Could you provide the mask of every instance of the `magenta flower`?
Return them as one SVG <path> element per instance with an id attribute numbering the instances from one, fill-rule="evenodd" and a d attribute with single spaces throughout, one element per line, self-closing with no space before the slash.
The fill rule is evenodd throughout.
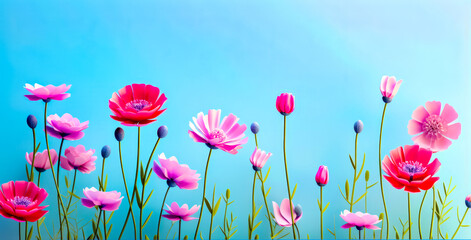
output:
<path id="1" fill-rule="evenodd" d="M 72 117 L 70 114 L 66 113 L 61 117 L 56 114 L 47 117 L 47 122 L 50 126 L 46 127 L 48 134 L 56 138 L 60 139 L 64 138 L 66 140 L 77 140 L 81 139 L 84 135 L 82 131 L 88 127 L 89 120 L 82 123 L 76 118 Z"/>
<path id="2" fill-rule="evenodd" d="M 250 158 L 250 161 L 253 166 L 253 169 L 256 171 L 260 171 L 263 167 L 268 159 L 271 157 L 272 153 L 267 153 L 256 147 Z"/>
<path id="3" fill-rule="evenodd" d="M 79 145 L 76 147 L 68 147 L 65 151 L 64 155 L 61 159 L 61 167 L 64 169 L 69 171 L 73 169 L 79 170 L 80 172 L 88 174 L 96 169 L 95 164 L 96 166 L 95 160 L 96 162 L 97 157 L 92 155 L 96 152 L 93 148 L 87 151 L 83 145 Z"/>
<path id="4" fill-rule="evenodd" d="M 292 211 L 294 222 L 295 223 L 302 218 L 302 210 L 299 204 L 295 207 L 294 208 L 292 202 L 290 207 L 290 202 L 287 198 L 282 200 L 281 207 L 275 202 L 274 201 L 272 202 L 273 206 L 273 212 L 275 217 L 275 221 L 279 226 L 284 227 L 290 227 L 293 225 L 291 220 L 290 209 L 291 208 L 293 208 L 293 213 Z"/>
<path id="5" fill-rule="evenodd" d="M 430 149 L 434 152 L 446 150 L 452 143 L 450 139 L 457 140 L 461 132 L 461 124 L 457 123 L 451 124 L 459 117 L 455 109 L 446 103 L 441 113 L 441 103 L 437 101 L 426 102 L 425 107 L 419 106 L 413 113 L 408 125 L 408 133 L 412 135 L 420 134 L 413 137 L 412 140 L 421 147 Z"/>
<path id="6" fill-rule="evenodd" d="M 292 113 L 295 107 L 295 105 L 294 96 L 290 93 L 282 93 L 281 95 L 277 97 L 276 102 L 276 107 L 277 109 L 282 115 L 287 116 Z"/>
<path id="7" fill-rule="evenodd" d="M 367 213 L 358 212 L 354 213 L 349 212 L 348 210 L 344 210 L 344 212 L 341 212 L 340 216 L 343 220 L 348 222 L 340 227 L 346 229 L 350 228 L 355 227 L 359 230 L 363 230 L 365 228 L 373 230 L 379 230 L 380 228 L 374 225 L 382 221 L 381 219 L 380 221 L 377 215 L 371 215 Z"/>
<path id="8" fill-rule="evenodd" d="M 167 213 L 168 214 L 163 214 L 162 216 L 172 221 L 180 221 L 178 220 L 188 221 L 197 219 L 199 218 L 192 217 L 190 216 L 197 212 L 200 208 L 200 206 L 195 205 L 189 209 L 188 204 L 183 204 L 180 208 L 179 205 L 175 202 L 173 202 L 170 207 L 167 205 L 168 210 L 164 209 Z"/>
<path id="9" fill-rule="evenodd" d="M 51 85 L 43 86 L 39 84 L 36 84 L 33 86 L 29 84 L 25 84 L 25 88 L 32 94 L 30 95 L 23 95 L 26 97 L 31 101 L 43 100 L 44 102 L 48 102 L 51 100 L 63 100 L 71 96 L 70 95 L 70 94 L 64 92 L 68 91 L 71 86 L 71 85 L 66 86 L 66 84 L 63 84 L 59 86 L 55 86 Z"/>
<path id="10" fill-rule="evenodd" d="M 34 222 L 44 216 L 48 211 L 43 210 L 48 206 L 39 206 L 46 198 L 48 194 L 45 189 L 39 188 L 34 182 L 20 181 L 10 181 L 10 182 L 2 184 L 2 190 L 0 193 L 0 213 L 3 217 L 12 219 L 19 222 Z"/>
<path id="11" fill-rule="evenodd" d="M 471 208 L 471 195 L 468 195 L 465 199 L 465 203 L 468 208 Z"/>
<path id="12" fill-rule="evenodd" d="M 244 132 L 247 128 L 245 124 L 241 125 L 237 123 L 239 119 L 234 115 L 232 113 L 227 116 L 220 123 L 221 110 L 209 110 L 208 115 L 204 115 L 202 112 L 198 113 L 197 118 L 193 118 L 194 125 L 191 121 L 189 124 L 191 130 L 187 131 L 192 139 L 196 142 L 201 142 L 206 144 L 209 148 L 214 149 L 218 148 L 235 155 L 242 146 L 240 145 L 247 143 L 248 138 L 244 138 Z"/>
<path id="13" fill-rule="evenodd" d="M 109 101 L 109 107 L 114 115 L 110 115 L 111 118 L 117 121 L 121 122 L 121 124 L 128 126 L 144 126 L 156 121 L 158 116 L 166 110 L 161 108 L 167 99 L 163 92 L 159 97 L 160 89 L 151 85 L 141 84 L 131 84 L 133 85 L 128 85 L 118 91 L 118 93 L 113 93 L 112 97 Z"/>
<path id="14" fill-rule="evenodd" d="M 34 158 L 34 165 L 33 167 L 39 172 L 43 172 L 46 170 L 51 168 L 49 160 L 49 156 L 47 150 L 47 149 L 41 152 L 36 152 L 36 154 Z M 51 161 L 54 166 L 58 159 L 58 155 L 54 149 L 50 149 Z M 27 162 L 31 165 L 33 161 L 33 153 L 26 153 L 26 158 Z"/>
<path id="15" fill-rule="evenodd" d="M 154 162 L 153 169 L 159 178 L 166 180 L 169 187 L 173 187 L 177 186 L 182 189 L 187 189 L 192 190 L 198 188 L 198 183 L 200 174 L 196 174 L 196 170 L 191 170 L 188 165 L 184 164 L 179 164 L 177 159 L 173 156 L 167 159 L 163 152 L 158 157 L 160 165 L 155 161 Z"/>
<path id="16" fill-rule="evenodd" d="M 326 186 L 329 180 L 329 172 L 327 166 L 321 165 L 318 170 L 317 175 L 316 173 L 315 179 L 316 183 L 321 187 Z"/>
<path id="17" fill-rule="evenodd" d="M 82 204 L 86 207 L 91 208 L 96 206 L 105 211 L 114 211 L 118 209 L 122 201 L 123 197 L 121 197 L 121 193 L 116 191 L 112 191 L 108 192 L 99 191 L 93 187 L 91 188 L 86 188 L 82 191 L 86 197 L 81 199 Z"/>
<path id="18" fill-rule="evenodd" d="M 393 76 L 383 76 L 381 82 L 380 89 L 381 93 L 383 96 L 383 101 L 386 103 L 390 103 L 398 91 L 402 82 L 402 80 L 396 81 L 396 78 Z"/>

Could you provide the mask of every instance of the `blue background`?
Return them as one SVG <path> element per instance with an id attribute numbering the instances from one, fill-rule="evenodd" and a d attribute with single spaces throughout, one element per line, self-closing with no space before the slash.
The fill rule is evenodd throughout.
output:
<path id="1" fill-rule="evenodd" d="M 359 138 L 359 155 L 366 152 L 366 169 L 371 171 L 371 183 L 378 180 L 378 136 L 383 104 L 379 90 L 381 75 L 393 75 L 405 81 L 387 110 L 383 138 L 383 156 L 396 147 L 413 143 L 407 132 L 407 124 L 414 109 L 430 100 L 438 100 L 452 105 L 459 114 L 462 130 L 461 136 L 448 150 L 435 154 L 442 162 L 439 184 L 452 178 L 457 187 L 451 196 L 453 209 L 449 212 L 450 219 L 442 227 L 442 232 L 453 233 L 457 226 L 456 207 L 463 213 L 465 196 L 470 194 L 470 97 L 470 3 L 463 1 L 446 2 L 436 1 L 287 1 L 283 2 L 263 1 L 56 1 L 15 1 L 2 1 L 0 8 L 0 74 L 2 80 L 3 112 L 0 122 L 2 128 L 0 182 L 26 179 L 24 152 L 31 151 L 32 137 L 24 121 L 29 113 L 42 119 L 43 103 L 28 101 L 23 95 L 28 92 L 23 88 L 25 83 L 56 84 L 72 84 L 70 99 L 50 104 L 49 113 L 69 113 L 83 121 L 90 120 L 84 139 L 65 143 L 65 147 L 81 144 L 99 151 L 104 144 L 111 145 L 112 153 L 105 170 L 109 177 L 108 189 L 124 190 L 113 132 L 120 124 L 109 117 L 108 100 L 114 92 L 130 83 L 148 83 L 159 87 L 169 99 L 164 105 L 169 109 L 159 117 L 157 122 L 142 129 L 142 159 L 147 159 L 156 139 L 156 130 L 161 125 L 168 125 L 169 135 L 159 144 L 155 157 L 162 152 L 203 173 L 208 150 L 203 144 L 194 142 L 188 135 L 188 123 L 197 113 L 211 108 L 222 109 L 223 116 L 234 112 L 248 126 L 254 121 L 260 122 L 259 145 L 274 154 L 267 164 L 273 168 L 266 186 L 273 187 L 268 200 L 278 202 L 287 197 L 282 156 L 282 140 L 283 118 L 275 109 L 275 97 L 283 92 L 292 92 L 296 97 L 296 109 L 288 119 L 288 139 L 287 150 L 291 183 L 299 186 L 293 203 L 303 205 L 304 214 L 299 223 L 302 237 L 319 238 L 319 213 L 316 201 L 320 193 L 314 179 L 318 166 L 323 163 L 329 167 L 331 179 L 325 190 L 324 202 L 332 202 L 325 215 L 325 228 L 333 229 L 334 218 L 338 237 L 348 237 L 348 231 L 341 229 L 340 211 L 349 208 L 337 189 L 353 175 L 348 158 L 354 151 L 353 123 L 360 118 L 366 125 Z M 247 238 L 247 217 L 250 211 L 253 170 L 248 159 L 254 148 L 253 136 L 248 130 L 249 141 L 237 156 L 215 150 L 209 169 L 208 189 L 217 183 L 216 191 L 218 195 L 230 187 L 235 203 L 230 208 L 238 217 L 236 238 Z M 385 182 L 391 225 L 401 230 L 399 218 L 407 220 L 407 196 L 404 191 L 396 190 Z M 155 233 L 158 213 L 166 185 L 153 174 L 148 189 L 156 189 L 145 213 L 155 211 L 144 231 L 150 235 Z M 135 164 L 137 128 L 125 127 L 126 137 L 122 145 L 128 178 L 133 174 Z M 202 187 L 193 191 L 174 189 L 169 193 L 168 202 L 200 204 Z M 40 183 L 49 191 L 47 222 L 48 229 L 57 218 L 52 178 L 48 171 Z M 380 193 L 377 185 L 368 194 L 369 213 L 378 214 L 382 211 Z M 81 189 L 97 185 L 98 170 L 88 175 L 78 175 L 77 194 L 82 197 Z M 17 222 L 0 217 L 2 237 L 17 238 Z M 114 216 L 112 238 L 118 237 L 128 204 L 125 199 L 121 208 Z M 427 237 L 430 222 L 431 198 L 429 193 L 424 208 L 422 224 Z M 263 223 L 256 232 L 263 238 L 269 237 L 263 209 L 258 217 Z M 412 194 L 413 222 L 417 223 L 416 217 L 422 194 Z M 87 222 L 96 211 L 77 205 L 80 218 Z M 197 221 L 183 223 L 183 232 L 192 237 Z M 209 213 L 205 211 L 201 227 L 206 239 L 209 227 Z M 162 232 L 166 234 L 171 224 L 168 220 L 162 219 Z M 470 237 L 471 229 L 461 229 L 458 237 Z M 221 209 L 213 226 L 222 225 Z M 58 149 L 59 140 L 51 138 L 51 147 Z M 132 227 L 128 224 L 126 238 L 132 238 Z M 257 206 L 264 202 L 257 188 Z M 363 191 L 364 182 L 360 181 L 357 196 Z M 365 210 L 362 200 L 354 210 Z M 217 229 L 213 236 L 220 239 L 223 235 Z M 419 237 L 415 223 L 413 237 Z M 325 230 L 325 237 L 333 237 Z"/>

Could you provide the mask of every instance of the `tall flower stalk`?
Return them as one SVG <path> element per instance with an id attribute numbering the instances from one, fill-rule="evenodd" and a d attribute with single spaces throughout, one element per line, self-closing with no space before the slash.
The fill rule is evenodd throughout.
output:
<path id="1" fill-rule="evenodd" d="M 318 204 L 320 212 L 320 231 L 321 239 L 323 239 L 323 214 L 327 209 L 330 203 L 328 203 L 324 208 L 323 203 L 323 187 L 326 186 L 329 180 L 329 172 L 327 166 L 321 165 L 319 168 L 315 178 L 315 180 L 317 184 L 320 188 L 320 202 L 318 199 Z"/>
<path id="2" fill-rule="evenodd" d="M 284 126 L 283 143 L 283 147 L 284 161 L 285 171 L 286 181 L 288 193 L 288 197 L 290 201 L 291 202 L 292 200 L 288 173 L 288 169 L 286 153 L 286 116 L 284 116 Z M 297 239 L 296 236 L 294 224 L 295 224 L 293 216 L 293 214 L 290 214 L 291 218 L 292 225 L 293 237 L 295 239 Z M 293 208 L 292 204 L 290 204 L 290 212 L 293 212 Z"/>
<path id="3" fill-rule="evenodd" d="M 386 222 L 386 234 L 385 238 L 388 239 L 389 237 L 389 216 L 388 214 L 386 200 L 384 196 L 383 180 L 382 165 L 381 142 L 382 144 L 382 134 L 384 119 L 385 114 L 387 105 L 389 103 L 385 103 L 384 105 L 380 129 L 379 142 L 379 165 L 380 183 L 381 193 L 384 210 Z M 382 238 L 382 230 L 381 228 L 380 238 Z"/>
<path id="4" fill-rule="evenodd" d="M 203 189 L 203 193 L 201 202 L 201 206 L 203 206 L 205 203 L 205 197 L 206 185 L 208 169 L 211 156 L 212 150 L 214 149 L 210 148 L 206 164 L 204 178 Z M 194 238 L 196 240 L 197 238 L 198 233 L 201 220 L 203 209 L 204 208 L 201 208 L 196 229 L 195 231 Z"/>

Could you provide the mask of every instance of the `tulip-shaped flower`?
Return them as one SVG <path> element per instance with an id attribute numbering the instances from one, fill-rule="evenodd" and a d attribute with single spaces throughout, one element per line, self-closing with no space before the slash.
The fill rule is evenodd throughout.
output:
<path id="1" fill-rule="evenodd" d="M 80 171 L 80 172 L 88 174 L 96 169 L 96 165 L 95 160 L 96 162 L 97 157 L 92 155 L 96 152 L 93 148 L 87 151 L 83 145 L 79 145 L 75 147 L 72 146 L 67 148 L 64 155 L 61 160 L 61 167 L 66 170 L 71 171 L 69 170 L 76 169 Z"/>
<path id="2" fill-rule="evenodd" d="M 318 170 L 316 175 L 315 178 L 316 183 L 321 187 L 325 186 L 328 183 L 329 179 L 329 172 L 327 166 L 321 165 Z"/>
<path id="3" fill-rule="evenodd" d="M 34 165 L 33 167 L 39 172 L 43 172 L 51 168 L 48 154 L 47 149 L 41 152 L 37 152 L 34 158 Z M 51 160 L 54 166 L 58 159 L 58 155 L 54 149 L 50 149 Z M 33 164 L 33 153 L 26 153 L 26 159 L 29 164 Z"/>
<path id="4" fill-rule="evenodd" d="M 441 102 L 437 101 L 426 102 L 425 107 L 419 106 L 413 113 L 408 125 L 408 133 L 415 136 L 411 139 L 422 148 L 428 148 L 435 152 L 446 150 L 452 143 L 450 139 L 457 140 L 461 132 L 461 123 L 453 123 L 459 116 L 452 106 L 446 104 L 441 112 Z"/>
<path id="5" fill-rule="evenodd" d="M 383 76 L 381 81 L 380 90 L 383 97 L 384 98 L 382 98 L 385 103 L 390 103 L 398 91 L 402 82 L 402 80 L 395 81 L 397 80 L 394 76 Z"/>
<path id="6" fill-rule="evenodd" d="M 54 137 L 59 139 L 72 140 L 77 140 L 81 139 L 84 135 L 82 131 L 88 127 L 88 121 L 86 121 L 81 123 L 77 118 L 72 117 L 72 115 L 65 113 L 61 118 L 56 114 L 48 116 L 47 119 L 47 123 L 50 125 L 46 127 L 48 134 Z"/>
<path id="7" fill-rule="evenodd" d="M 271 157 L 272 153 L 267 153 L 256 147 L 250 158 L 250 161 L 255 171 L 260 171 L 263 167 L 268 159 Z"/>
<path id="8" fill-rule="evenodd" d="M 282 93 L 281 95 L 277 97 L 276 102 L 276 107 L 277 109 L 282 115 L 287 116 L 292 113 L 295 107 L 295 105 L 294 96 L 290 93 Z"/>
<path id="9" fill-rule="evenodd" d="M 69 93 L 65 93 L 70 89 L 71 85 L 66 86 L 66 84 L 63 84 L 59 86 L 55 86 L 51 85 L 43 86 L 39 84 L 36 84 L 33 86 L 29 84 L 25 84 L 25 88 L 32 94 L 30 95 L 25 95 L 25 98 L 26 97 L 31 101 L 43 100 L 44 102 L 48 102 L 51 100 L 63 100 L 71 96 L 70 95 Z"/>
<path id="10" fill-rule="evenodd" d="M 118 93 L 113 93 L 112 97 L 109 101 L 109 107 L 113 114 L 109 116 L 115 120 L 126 126 L 144 126 L 156 121 L 158 116 L 167 109 L 161 109 L 167 99 L 164 93 L 160 94 L 160 88 L 151 85 L 141 84 L 131 84 L 133 85 L 128 85 L 118 91 Z"/>
<path id="11" fill-rule="evenodd" d="M 356 227 L 356 229 L 360 231 L 364 229 L 365 228 L 373 230 L 379 230 L 380 228 L 374 225 L 380 222 L 382 222 L 381 221 L 377 215 L 371 215 L 367 213 L 358 212 L 354 213 L 349 212 L 348 210 L 343 210 L 345 211 L 340 214 L 340 216 L 343 220 L 348 222 L 340 227 L 345 229 L 349 228 Z"/>
<path id="12" fill-rule="evenodd" d="M 6 218 L 9 218 L 19 222 L 34 222 L 43 217 L 48 211 L 43 210 L 48 206 L 39 206 L 46 198 L 48 194 L 45 189 L 39 188 L 34 182 L 18 181 L 10 181 L 10 182 L 2 184 L 2 190 L 0 193 L 0 214 Z"/>
<path id="13" fill-rule="evenodd" d="M 291 202 L 291 207 L 290 205 L 290 201 L 287 199 L 283 199 L 281 205 L 280 207 L 276 202 L 272 201 L 273 207 L 273 212 L 275 217 L 275 221 L 279 226 L 284 227 L 291 227 L 293 224 L 291 220 L 293 217 L 295 223 L 302 218 L 302 210 L 300 206 L 298 204 L 295 208 Z M 290 208 L 294 209 L 291 215 L 290 213 Z"/>
<path id="14" fill-rule="evenodd" d="M 158 157 L 160 165 L 154 160 L 153 170 L 157 175 L 160 179 L 166 180 L 169 187 L 173 187 L 177 186 L 182 189 L 187 189 L 192 190 L 198 188 L 198 183 L 200 174 L 196 174 L 196 170 L 190 169 L 188 165 L 184 164 L 179 164 L 178 160 L 173 156 L 169 158 L 166 158 L 164 153 L 161 153 Z"/>
<path id="15" fill-rule="evenodd" d="M 114 211 L 118 209 L 122 201 L 123 197 L 121 197 L 121 193 L 116 191 L 111 191 L 107 192 L 99 191 L 93 187 L 91 188 L 85 188 L 83 191 L 85 198 L 82 198 L 81 201 L 83 206 L 90 208 L 97 206 L 104 211 Z"/>

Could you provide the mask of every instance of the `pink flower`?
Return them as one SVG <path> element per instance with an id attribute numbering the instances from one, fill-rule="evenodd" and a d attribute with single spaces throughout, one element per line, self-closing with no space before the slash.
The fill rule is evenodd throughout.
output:
<path id="1" fill-rule="evenodd" d="M 318 185 L 322 187 L 326 185 L 328 185 L 327 184 L 329 180 L 329 172 L 327 166 L 321 165 L 319 168 L 317 173 L 315 177 L 315 180 Z"/>
<path id="2" fill-rule="evenodd" d="M 163 152 L 158 157 L 160 164 L 159 166 L 155 160 L 154 162 L 153 169 L 159 178 L 166 180 L 169 187 L 173 187 L 177 186 L 182 189 L 187 189 L 192 190 L 198 188 L 198 183 L 200 174 L 196 174 L 196 170 L 191 170 L 188 165 L 184 164 L 179 164 L 177 159 L 173 156 L 167 159 Z"/>
<path id="3" fill-rule="evenodd" d="M 200 206 L 194 205 L 190 210 L 187 204 L 183 204 L 182 207 L 178 207 L 180 206 L 175 202 L 173 202 L 170 207 L 167 205 L 168 210 L 164 209 L 165 210 L 167 214 L 163 214 L 162 216 L 172 221 L 180 221 L 178 220 L 188 221 L 197 219 L 199 218 L 192 217 L 190 216 L 197 212 L 200 208 Z"/>
<path id="4" fill-rule="evenodd" d="M 66 170 L 71 171 L 69 170 L 76 169 L 80 171 L 80 172 L 88 174 L 96 169 L 95 164 L 96 166 L 95 160 L 96 162 L 97 157 L 92 155 L 95 153 L 95 150 L 91 149 L 87 151 L 83 145 L 79 145 L 76 147 L 71 146 L 66 149 L 64 154 L 65 156 L 61 158 L 61 167 Z"/>
<path id="5" fill-rule="evenodd" d="M 209 148 L 214 149 L 218 148 L 235 155 L 238 151 L 237 150 L 243 147 L 240 145 L 247 143 L 248 138 L 242 138 L 245 136 L 244 132 L 247 128 L 245 124 L 241 125 L 237 123 L 239 119 L 234 115 L 232 113 L 222 119 L 222 123 L 220 120 L 221 110 L 209 110 L 208 115 L 204 115 L 201 111 L 197 116 L 197 118 L 193 118 L 194 125 L 191 121 L 189 125 L 191 129 L 188 132 L 191 138 L 193 138 L 195 142 L 201 142 L 206 144 Z"/>
<path id="6" fill-rule="evenodd" d="M 129 126 L 145 126 L 155 121 L 158 116 L 167 109 L 160 110 L 162 106 L 167 99 L 163 93 L 159 96 L 160 92 L 159 88 L 151 85 L 141 84 L 131 84 L 133 85 L 128 85 L 118 91 L 118 93 L 113 93 L 112 97 L 109 101 L 109 107 L 114 115 L 110 115 L 110 117 L 124 125 Z"/>
<path id="7" fill-rule="evenodd" d="M 91 208 L 96 206 L 105 211 L 114 211 L 118 209 L 122 201 L 123 197 L 121 197 L 121 193 L 116 191 L 112 191 L 108 192 L 99 191 L 93 187 L 91 188 L 86 188 L 82 191 L 86 197 L 81 199 L 82 204 L 86 207 Z"/>
<path id="8" fill-rule="evenodd" d="M 26 97 L 31 101 L 43 100 L 44 102 L 48 102 L 51 100 L 63 100 L 71 96 L 70 95 L 70 94 L 64 92 L 68 91 L 71 86 L 71 85 L 66 86 L 66 84 L 63 84 L 59 86 L 48 85 L 44 87 L 44 86 L 37 84 L 35 84 L 33 88 L 33 86 L 29 84 L 25 84 L 25 88 L 31 93 L 33 94 L 29 95 L 25 95 L 25 98 Z"/>
<path id="9" fill-rule="evenodd" d="M 40 152 L 36 152 L 36 154 L 34 158 L 34 165 L 35 169 L 39 172 L 43 172 L 46 170 L 51 168 L 49 160 L 49 156 L 46 148 L 44 151 Z M 50 149 L 51 161 L 54 166 L 58 159 L 58 155 L 54 149 Z M 27 162 L 31 165 L 33 161 L 33 153 L 26 153 L 26 158 Z"/>
<path id="10" fill-rule="evenodd" d="M 383 76 L 381 82 L 380 89 L 381 93 L 383 96 L 383 101 L 386 103 L 390 103 L 398 91 L 402 82 L 402 80 L 396 81 L 396 78 L 393 76 Z"/>
<path id="11" fill-rule="evenodd" d="M 276 102 L 276 107 L 277 109 L 282 115 L 287 116 L 292 113 L 295 107 L 295 105 L 294 96 L 290 93 L 282 93 L 281 95 L 277 97 Z"/>
<path id="12" fill-rule="evenodd" d="M 471 195 L 468 195 L 465 199 L 465 203 L 468 208 L 471 208 Z"/>
<path id="13" fill-rule="evenodd" d="M 253 166 L 253 169 L 256 171 L 260 171 L 263 167 L 268 159 L 270 158 L 272 154 L 271 153 L 267 153 L 256 147 L 250 158 L 250 161 Z"/>
<path id="14" fill-rule="evenodd" d="M 461 132 L 461 123 L 450 124 L 458 118 L 458 115 L 454 109 L 454 108 L 447 104 L 446 103 L 440 115 L 441 107 L 441 103 L 437 101 L 426 102 L 425 107 L 419 106 L 413 113 L 408 125 L 408 133 L 412 135 L 420 134 L 411 139 L 417 144 L 423 148 L 429 148 L 434 152 L 446 150 L 453 143 L 447 138 L 457 140 Z"/>
<path id="15" fill-rule="evenodd" d="M 88 127 L 89 120 L 82 123 L 76 118 L 72 117 L 70 114 L 66 113 L 61 117 L 56 114 L 47 117 L 47 122 L 50 126 L 46 127 L 48 134 L 56 138 L 60 139 L 64 138 L 66 140 L 77 140 L 81 139 L 84 135 L 82 131 Z"/>
<path id="16" fill-rule="evenodd" d="M 275 221 L 279 226 L 284 227 L 288 227 L 292 226 L 292 223 L 290 211 L 290 201 L 287 199 L 283 199 L 280 208 L 279 206 L 276 202 L 272 201 L 273 207 L 273 212 L 275 217 Z M 293 208 L 293 213 L 292 211 L 294 222 L 295 223 L 302 218 L 302 210 L 299 204 L 295 208 L 291 202 L 291 208 Z"/>
<path id="17" fill-rule="evenodd" d="M 430 189 L 440 177 L 433 177 L 439 169 L 441 165 L 438 159 L 436 159 L 430 163 L 432 152 L 427 149 L 421 148 L 417 145 L 410 146 L 409 144 L 404 147 L 399 147 L 391 151 L 390 156 L 385 156 L 382 162 L 382 169 L 389 175 L 384 175 L 384 177 L 391 185 L 397 189 L 402 189 L 403 187 L 405 191 L 412 193 Z"/>
<path id="18" fill-rule="evenodd" d="M 349 212 L 348 210 L 344 210 L 340 215 L 343 220 L 347 222 L 347 223 L 340 227 L 346 229 L 348 228 L 355 227 L 359 230 L 363 230 L 365 228 L 373 230 L 379 230 L 380 228 L 374 225 L 382 221 L 378 219 L 378 215 L 371 215 L 367 213 L 358 212 L 354 213 Z"/>
<path id="19" fill-rule="evenodd" d="M 44 216 L 48 211 L 43 210 L 48 206 L 39 206 L 46 198 L 48 194 L 45 189 L 39 188 L 34 182 L 20 181 L 10 181 L 10 182 L 2 184 L 2 190 L 0 193 L 0 214 L 6 218 L 9 218 L 19 222 L 34 222 Z"/>

